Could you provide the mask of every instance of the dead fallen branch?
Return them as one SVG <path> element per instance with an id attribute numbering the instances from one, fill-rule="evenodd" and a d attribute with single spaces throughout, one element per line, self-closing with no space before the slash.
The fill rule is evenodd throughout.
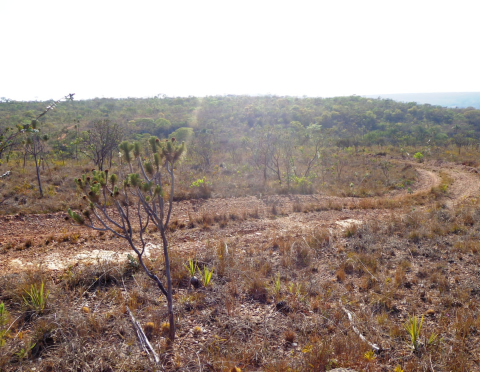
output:
<path id="1" fill-rule="evenodd" d="M 353 317 L 350 311 L 347 310 L 342 304 L 341 300 L 339 300 L 339 301 L 341 307 L 347 315 L 352 327 L 352 328 L 357 335 L 365 342 L 376 352 L 378 352 L 382 350 L 382 348 L 375 344 L 367 340 L 356 327 L 353 320 Z"/>
<path id="2" fill-rule="evenodd" d="M 149 357 L 150 360 L 152 360 L 152 356 L 155 363 L 157 365 L 160 361 L 159 357 L 156 352 L 155 352 L 138 321 L 135 318 L 130 310 L 128 306 L 126 306 L 126 308 L 129 314 L 135 329 L 140 345 L 141 349 L 146 352 L 146 353 Z"/>

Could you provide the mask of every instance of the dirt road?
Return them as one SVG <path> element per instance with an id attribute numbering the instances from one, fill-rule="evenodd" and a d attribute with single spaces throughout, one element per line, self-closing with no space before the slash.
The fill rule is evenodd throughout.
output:
<path id="1" fill-rule="evenodd" d="M 228 216 L 228 221 L 222 228 L 217 225 L 178 229 L 170 234 L 171 248 L 184 252 L 195 252 L 206 248 L 207 242 L 222 239 L 234 240 L 237 246 L 247 249 L 268 245 L 275 237 L 284 235 L 301 236 L 312 229 L 320 227 L 333 232 L 347 228 L 352 224 L 360 224 L 373 218 L 379 219 L 391 214 L 392 210 L 384 209 L 373 210 L 351 207 L 360 201 L 356 198 L 343 198 L 320 195 L 283 196 L 278 195 L 266 197 L 253 197 L 183 201 L 175 204 L 173 220 L 177 219 L 181 223 L 199 219 L 203 216 Z M 65 267 L 82 262 L 86 263 L 101 259 L 123 259 L 129 250 L 125 242 L 108 234 L 103 235 L 84 227 L 73 226 L 65 220 L 65 212 L 45 215 L 6 216 L 0 218 L 0 271 L 5 272 L 16 272 L 42 265 L 54 271 L 62 271 Z M 472 168 L 450 164 L 426 163 L 427 164 L 409 163 L 417 168 L 418 178 L 416 185 L 412 189 L 413 195 L 430 190 L 442 182 L 441 171 L 452 179 L 444 202 L 449 207 L 480 194 L 480 185 L 479 178 Z M 407 195 L 407 191 L 395 191 L 388 197 L 400 201 Z M 153 233 L 149 235 L 152 250 L 156 249 L 156 244 L 159 240 L 158 234 Z M 300 207 L 303 213 L 291 213 Z M 313 206 L 324 205 L 324 210 Z"/>

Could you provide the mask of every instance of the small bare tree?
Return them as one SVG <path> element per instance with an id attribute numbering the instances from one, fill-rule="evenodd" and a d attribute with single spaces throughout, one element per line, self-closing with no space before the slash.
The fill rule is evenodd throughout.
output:
<path id="1" fill-rule="evenodd" d="M 144 162 L 139 155 L 137 159 L 140 173 L 129 173 L 120 184 L 115 174 L 109 174 L 109 170 L 101 171 L 93 171 L 92 177 L 84 175 L 74 181 L 84 193 L 84 200 L 88 203 L 88 207 L 80 214 L 69 209 L 68 214 L 77 223 L 99 231 L 108 231 L 121 238 L 126 240 L 135 253 L 139 263 L 145 272 L 157 285 L 167 299 L 169 319 L 169 337 L 172 342 L 175 337 L 175 330 L 168 244 L 166 232 L 172 209 L 174 186 L 174 165 L 185 152 L 185 143 L 178 144 L 174 138 L 165 142 L 161 142 L 153 136 L 149 141 L 151 148 L 151 157 Z M 160 232 L 162 240 L 167 288 L 163 284 L 156 274 L 145 265 L 144 258 L 146 250 L 146 244 L 144 237 L 147 227 L 151 223 L 156 226 Z M 168 212 L 165 203 L 162 182 L 162 166 L 165 167 L 171 188 L 168 199 Z M 139 226 L 134 230 L 133 225 Z"/>
<path id="2" fill-rule="evenodd" d="M 43 160 L 43 156 L 46 151 L 46 141 L 49 139 L 47 134 L 42 135 L 38 127 L 39 119 L 55 108 L 63 99 L 68 100 L 73 100 L 75 94 L 73 93 L 51 103 L 28 125 L 18 126 L 19 131 L 24 134 L 25 138 L 23 142 L 24 144 L 25 155 L 32 155 L 35 161 L 36 173 L 40 194 L 43 198 L 43 193 L 40 175 L 40 167 Z M 24 166 L 25 164 L 25 158 L 24 160 Z"/>
<path id="3" fill-rule="evenodd" d="M 8 127 L 1 130 L 0 131 L 0 159 L 2 159 L 2 156 L 4 152 L 8 152 L 18 144 L 18 139 L 21 133 L 22 133 L 19 128 L 16 132 L 13 128 Z"/>
<path id="4" fill-rule="evenodd" d="M 95 121 L 92 126 L 88 131 L 82 132 L 81 142 L 83 147 L 83 153 L 89 157 L 100 170 L 102 170 L 107 159 L 112 157 L 112 154 L 119 144 L 123 136 L 123 130 L 118 124 L 114 123 L 107 119 Z"/>

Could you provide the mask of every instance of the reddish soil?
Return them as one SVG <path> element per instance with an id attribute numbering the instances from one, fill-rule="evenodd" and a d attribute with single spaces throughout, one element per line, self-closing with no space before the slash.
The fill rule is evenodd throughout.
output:
<path id="1" fill-rule="evenodd" d="M 175 249 L 184 252 L 202 251 L 209 241 L 227 238 L 234 239 L 237 244 L 247 249 L 254 244 L 262 246 L 267 245 L 278 235 L 302 236 L 307 232 L 319 227 L 335 230 L 346 228 L 338 221 L 349 220 L 362 222 L 372 219 L 379 219 L 392 213 L 389 209 L 346 209 L 341 207 L 342 203 L 354 205 L 361 199 L 332 197 L 323 195 L 310 195 L 282 196 L 278 195 L 224 199 L 192 200 L 175 203 L 173 218 L 188 224 L 189 216 L 194 220 L 204 215 L 212 217 L 226 215 L 236 215 L 239 219 L 231 218 L 223 228 L 198 227 L 179 229 L 170 234 L 170 245 Z M 108 254 L 129 252 L 127 245 L 122 241 L 108 234 L 101 236 L 86 227 L 74 226 L 65 220 L 65 212 L 45 215 L 23 215 L 8 216 L 0 218 L 0 246 L 5 247 L 0 264 L 0 271 L 5 272 L 16 272 L 40 265 L 57 271 L 90 257 L 103 257 L 104 252 Z M 431 163 L 427 164 L 408 163 L 417 168 L 418 180 L 412 189 L 414 194 L 426 191 L 440 183 L 439 171 L 446 172 L 453 182 L 449 188 L 447 207 L 479 194 L 480 185 L 477 174 L 473 173 L 472 168 L 450 164 Z M 391 199 L 403 199 L 407 191 L 397 191 L 391 193 Z M 328 210 L 313 212 L 308 212 L 309 206 L 325 205 Z M 151 244 L 156 244 L 159 235 L 154 233 L 149 235 Z M 305 213 L 291 213 L 299 204 Z M 277 216 L 271 213 L 275 205 Z"/>

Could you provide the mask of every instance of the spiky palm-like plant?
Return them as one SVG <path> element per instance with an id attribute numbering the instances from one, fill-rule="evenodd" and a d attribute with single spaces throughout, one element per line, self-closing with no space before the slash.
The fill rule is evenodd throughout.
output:
<path id="1" fill-rule="evenodd" d="M 168 247 L 166 232 L 172 209 L 174 186 L 174 165 L 186 151 L 185 144 L 179 144 L 173 139 L 166 142 L 161 142 L 155 137 L 149 141 L 153 154 L 144 161 L 140 158 L 138 149 L 136 156 L 140 173 L 130 173 L 119 183 L 116 175 L 109 174 L 108 170 L 102 171 L 93 171 L 92 176 L 84 175 L 74 181 L 84 193 L 84 200 L 88 203 L 88 207 L 80 214 L 69 209 L 68 213 L 75 223 L 84 225 L 95 230 L 108 231 L 121 238 L 126 240 L 137 256 L 138 262 L 149 277 L 154 280 L 167 299 L 170 326 L 169 331 L 169 337 L 173 342 L 175 335 L 175 326 L 173 309 L 172 288 Z M 160 232 L 162 241 L 167 285 L 166 289 L 161 280 L 145 265 L 144 258 L 146 243 L 143 237 L 150 222 L 154 224 Z M 162 177 L 163 167 L 165 167 L 171 186 L 171 190 L 168 200 L 168 212 L 165 213 L 166 201 L 164 197 Z M 126 160 L 130 159 L 130 151 L 136 150 L 135 146 L 124 142 L 120 145 L 124 152 Z M 133 224 L 138 224 L 138 228 L 133 228 Z M 108 205 L 114 206 L 113 210 Z"/>

